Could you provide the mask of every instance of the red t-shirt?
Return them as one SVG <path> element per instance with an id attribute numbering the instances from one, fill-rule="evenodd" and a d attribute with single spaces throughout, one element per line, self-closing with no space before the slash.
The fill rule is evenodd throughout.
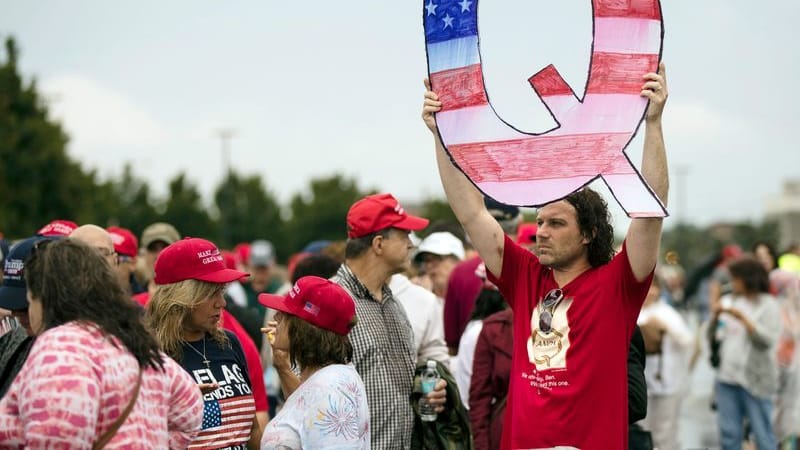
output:
<path id="1" fill-rule="evenodd" d="M 502 448 L 526 449 L 571 446 L 586 450 L 628 449 L 627 394 L 627 369 L 626 362 L 631 336 L 639 311 L 649 289 L 652 273 L 642 282 L 637 282 L 630 267 L 625 247 L 609 264 L 587 270 L 562 288 L 565 297 L 552 310 L 552 330 L 546 333 L 539 329 L 540 301 L 552 290 L 558 287 L 549 268 L 540 265 L 538 258 L 506 237 L 501 280 L 489 274 L 490 280 L 496 283 L 514 311 L 514 348 Z"/>
<path id="2" fill-rule="evenodd" d="M 248 369 L 248 374 L 257 412 L 265 412 L 269 410 L 265 386 L 263 376 L 263 367 L 261 363 L 260 354 L 252 339 L 237 320 L 229 313 L 224 308 L 221 312 L 221 321 L 224 329 L 233 333 L 238 339 L 240 343 L 244 354 Z M 134 300 L 145 308 L 150 298 L 149 293 L 143 292 L 132 297 Z"/>

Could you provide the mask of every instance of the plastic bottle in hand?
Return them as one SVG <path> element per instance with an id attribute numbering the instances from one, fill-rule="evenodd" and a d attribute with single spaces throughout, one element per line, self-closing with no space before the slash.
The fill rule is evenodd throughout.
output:
<path id="1" fill-rule="evenodd" d="M 434 422 L 437 418 L 437 414 L 434 407 L 427 402 L 426 395 L 433 391 L 439 379 L 439 375 L 437 369 L 437 363 L 433 360 L 427 360 L 427 366 L 423 371 L 421 375 L 421 386 L 423 395 L 419 402 L 419 411 L 420 417 L 423 422 Z"/>

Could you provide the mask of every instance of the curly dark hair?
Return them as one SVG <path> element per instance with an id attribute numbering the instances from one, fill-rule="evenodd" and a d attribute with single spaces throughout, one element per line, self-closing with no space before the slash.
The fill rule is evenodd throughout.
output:
<path id="1" fill-rule="evenodd" d="M 96 324 L 105 335 L 116 337 L 132 354 L 143 368 L 149 367 L 163 371 L 162 354 L 155 339 L 145 328 L 141 320 L 141 310 L 128 296 L 110 265 L 94 248 L 74 239 L 40 241 L 34 248 L 25 264 L 25 278 L 30 295 L 42 303 L 42 323 L 45 330 L 73 321 Z"/>
<path id="2" fill-rule="evenodd" d="M 575 208 L 579 227 L 581 234 L 589 240 L 587 247 L 587 255 L 590 266 L 596 267 L 609 263 L 615 254 L 614 245 L 614 232 L 611 223 L 611 215 L 606 201 L 595 191 L 587 187 L 568 195 L 565 200 Z"/>
<path id="3" fill-rule="evenodd" d="M 320 368 L 332 364 L 347 364 L 353 360 L 353 347 L 347 335 L 341 335 L 313 325 L 293 315 L 284 313 L 283 323 L 287 328 L 289 347 L 288 351 L 292 368 L 306 368 L 313 367 Z"/>
<path id="4" fill-rule="evenodd" d="M 733 261 L 728 265 L 728 269 L 732 278 L 737 278 L 741 280 L 747 293 L 770 293 L 770 287 L 769 276 L 763 265 L 753 257 L 749 256 L 744 256 Z"/>

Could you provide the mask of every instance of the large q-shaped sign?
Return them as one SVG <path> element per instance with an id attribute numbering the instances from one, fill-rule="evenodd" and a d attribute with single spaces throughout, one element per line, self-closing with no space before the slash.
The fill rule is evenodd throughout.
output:
<path id="1" fill-rule="evenodd" d="M 540 134 L 519 131 L 501 119 L 490 104 L 484 85 L 477 22 L 478 0 L 425 0 L 423 11 L 430 81 L 443 106 L 436 119 L 441 139 L 451 159 L 483 193 L 501 202 L 521 206 L 539 206 L 566 196 L 601 176 L 629 217 L 665 217 L 667 211 L 624 152 L 642 122 L 647 106 L 647 99 L 640 96 L 644 73 L 657 71 L 663 38 L 663 27 L 659 0 L 592 0 L 594 29 L 592 52 L 584 98 L 580 99 L 551 64 L 527 80 L 558 123 L 555 128 Z"/>

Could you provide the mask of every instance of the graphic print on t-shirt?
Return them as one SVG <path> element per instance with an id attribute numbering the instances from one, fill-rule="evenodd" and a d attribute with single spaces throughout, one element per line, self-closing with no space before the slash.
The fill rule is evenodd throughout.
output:
<path id="1" fill-rule="evenodd" d="M 554 369 L 567 369 L 566 355 L 570 346 L 569 335 L 570 328 L 567 316 L 567 312 L 572 303 L 573 298 L 565 298 L 556 304 L 551 313 L 550 329 L 544 331 L 540 329 L 540 318 L 544 310 L 542 306 L 542 299 L 534 310 L 531 320 L 531 334 L 527 342 L 527 350 L 530 363 L 535 365 L 538 371 Z"/>
<path id="2" fill-rule="evenodd" d="M 219 344 L 213 339 L 206 339 L 193 343 L 184 343 L 183 350 L 182 366 L 190 374 L 197 384 L 216 384 L 220 387 L 203 395 L 204 405 L 202 428 L 188 448 L 192 450 L 211 449 L 246 450 L 249 439 L 255 412 L 255 405 L 244 355 L 238 340 L 233 334 L 225 331 L 230 344 Z M 208 368 L 203 360 L 210 361 Z"/>

